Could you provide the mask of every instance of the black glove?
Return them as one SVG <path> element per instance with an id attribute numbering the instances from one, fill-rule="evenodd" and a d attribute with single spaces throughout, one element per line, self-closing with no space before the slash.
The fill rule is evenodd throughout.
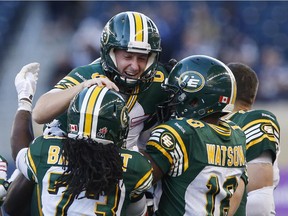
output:
<path id="1" fill-rule="evenodd" d="M 177 60 L 172 58 L 172 59 L 169 60 L 168 63 L 163 64 L 165 69 L 166 69 L 169 74 L 170 72 L 175 65 L 176 65 L 177 61 Z"/>

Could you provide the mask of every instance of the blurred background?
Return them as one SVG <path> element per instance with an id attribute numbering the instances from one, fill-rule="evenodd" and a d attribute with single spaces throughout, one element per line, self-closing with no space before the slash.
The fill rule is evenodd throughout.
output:
<path id="1" fill-rule="evenodd" d="M 281 129 L 281 151 L 279 162 L 281 177 L 280 184 L 275 192 L 275 196 L 277 215 L 282 216 L 287 215 L 288 209 L 288 149 L 286 142 L 288 138 L 287 134 L 288 83 L 288 1 L 200 1 L 94 1 L 0 1 L 0 88 L 1 92 L 0 97 L 1 104 L 0 109 L 0 152 L 9 162 L 9 176 L 13 170 L 15 166 L 11 156 L 10 137 L 13 118 L 17 108 L 17 95 L 14 85 L 14 77 L 23 66 L 31 62 L 38 62 L 42 65 L 34 102 L 74 67 L 87 64 L 99 57 L 100 36 L 105 23 L 114 15 L 120 12 L 129 10 L 141 12 L 150 17 L 157 25 L 161 34 L 163 51 L 161 57 L 161 62 L 166 62 L 171 58 L 179 59 L 194 54 L 205 54 L 218 58 L 225 63 L 236 61 L 245 63 L 252 67 L 258 74 L 260 81 L 259 91 L 255 107 L 269 110 L 277 116 Z M 34 128 L 36 136 L 41 134 L 42 126 L 34 124 Z"/>

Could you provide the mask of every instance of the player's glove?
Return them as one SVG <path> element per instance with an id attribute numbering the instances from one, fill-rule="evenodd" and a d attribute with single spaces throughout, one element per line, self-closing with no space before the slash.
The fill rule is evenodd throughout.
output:
<path id="1" fill-rule="evenodd" d="M 165 63 L 164 66 L 168 73 L 170 73 L 170 72 L 175 65 L 177 64 L 177 60 L 172 58 L 172 59 L 169 60 L 168 63 Z"/>
<path id="2" fill-rule="evenodd" d="M 18 110 L 21 110 L 32 111 L 32 101 L 36 90 L 36 86 L 38 78 L 38 73 L 40 69 L 40 64 L 35 62 L 36 63 L 31 63 L 26 65 L 22 67 L 21 71 L 16 75 L 15 80 L 15 85 L 18 95 Z"/>

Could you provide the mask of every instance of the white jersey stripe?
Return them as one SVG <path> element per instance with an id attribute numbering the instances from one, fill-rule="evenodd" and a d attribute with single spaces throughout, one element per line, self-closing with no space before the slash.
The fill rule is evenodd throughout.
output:
<path id="1" fill-rule="evenodd" d="M 250 137 L 246 139 L 246 143 L 248 143 L 252 140 L 260 137 L 263 135 L 263 132 L 260 132 L 252 136 L 250 136 Z"/>
<path id="2" fill-rule="evenodd" d="M 251 131 L 251 132 L 246 134 L 245 132 L 246 135 L 246 138 L 248 138 L 256 134 L 257 133 L 258 133 L 262 130 L 259 129 L 255 129 L 257 130 Z"/>
<path id="3" fill-rule="evenodd" d="M 250 129 L 245 130 L 245 134 L 249 133 L 254 130 L 261 127 L 259 126 L 262 124 L 256 124 L 258 125 L 253 125 L 255 126 L 248 128 Z"/>

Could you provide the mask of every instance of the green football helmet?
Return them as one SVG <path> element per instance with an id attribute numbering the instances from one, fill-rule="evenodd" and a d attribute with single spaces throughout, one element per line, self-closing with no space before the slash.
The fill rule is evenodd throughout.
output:
<path id="1" fill-rule="evenodd" d="M 100 143 L 106 144 L 113 143 L 120 147 L 125 147 L 126 140 L 129 128 L 129 121 L 128 110 L 125 104 L 125 102 L 121 95 L 105 87 L 93 85 L 93 86 L 86 88 L 76 95 L 70 104 L 67 115 L 68 133 L 68 137 L 75 139 L 90 138 Z"/>
<path id="2" fill-rule="evenodd" d="M 177 116 L 190 118 L 199 119 L 217 112 L 222 113 L 228 113 L 233 111 L 236 95 L 236 82 L 233 74 L 229 68 L 222 62 L 214 58 L 203 55 L 194 55 L 183 59 L 174 66 L 165 82 L 164 86 L 167 90 L 172 92 L 170 95 L 170 99 L 165 106 L 171 107 Z"/>
<path id="3" fill-rule="evenodd" d="M 101 36 L 101 63 L 109 78 L 116 83 L 122 93 L 127 94 L 137 94 L 146 90 L 150 85 L 155 75 L 159 57 L 161 50 L 161 41 L 159 32 L 156 25 L 154 23 L 150 18 L 141 13 L 128 11 L 117 14 L 111 18 L 105 26 Z M 148 54 L 149 56 L 145 70 L 141 76 L 137 79 L 125 76 L 118 71 L 114 52 L 115 49 L 122 49 L 131 52 Z"/>

